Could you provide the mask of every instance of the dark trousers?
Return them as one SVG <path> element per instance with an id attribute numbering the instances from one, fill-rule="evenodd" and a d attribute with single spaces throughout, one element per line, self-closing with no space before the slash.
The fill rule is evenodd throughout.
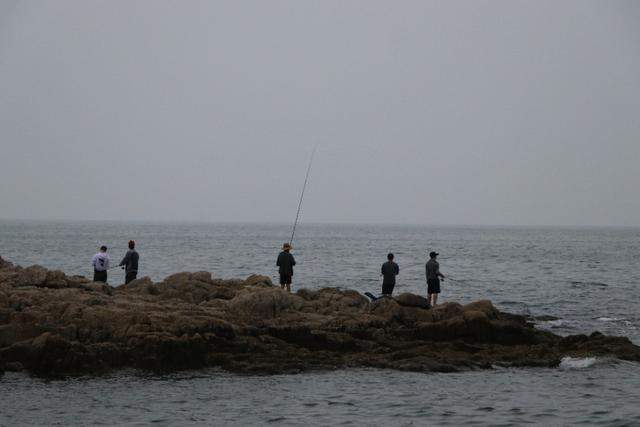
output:
<path id="1" fill-rule="evenodd" d="M 280 284 L 283 285 L 291 284 L 292 282 L 292 275 L 286 274 L 280 274 Z"/>
<path id="2" fill-rule="evenodd" d="M 101 282 L 106 283 L 107 281 L 107 271 L 95 271 L 94 269 L 94 274 L 93 281 L 96 282 Z"/>
<path id="3" fill-rule="evenodd" d="M 382 294 L 387 295 L 391 295 L 395 286 L 395 283 L 391 284 L 387 284 L 383 283 L 382 288 Z"/>
<path id="4" fill-rule="evenodd" d="M 441 292 L 440 285 L 440 279 L 438 278 L 433 278 L 431 279 L 427 279 L 428 290 L 428 294 L 438 294 Z"/>
<path id="5" fill-rule="evenodd" d="M 125 276 L 125 284 L 127 284 L 136 279 L 137 275 L 137 271 L 132 271 L 134 272 L 127 272 Z"/>

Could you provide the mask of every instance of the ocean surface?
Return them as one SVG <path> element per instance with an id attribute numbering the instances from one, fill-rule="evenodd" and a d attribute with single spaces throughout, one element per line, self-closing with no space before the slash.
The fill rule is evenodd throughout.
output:
<path id="1" fill-rule="evenodd" d="M 226 425 L 280 424 L 285 425 L 472 425 L 560 425 L 575 424 L 610 425 L 640 425 L 640 364 L 604 359 L 566 359 L 558 369 L 505 369 L 455 374 L 421 374 L 374 370 L 349 370 L 282 376 L 239 376 L 212 369 L 157 377 L 134 371 L 118 372 L 108 376 L 48 381 L 10 372 L 0 378 L 0 425 L 89 425 L 93 424 Z M 640 228 L 445 227 L 390 225 L 301 225 L 297 230 L 293 253 L 297 261 L 293 289 L 332 286 L 375 292 L 380 290 L 379 270 L 388 252 L 394 252 L 401 271 L 395 291 L 425 294 L 424 267 L 429 250 L 439 251 L 441 270 L 451 280 L 445 280 L 440 300 L 464 303 L 486 297 L 502 310 L 550 319 L 538 321 L 537 326 L 564 335 L 596 331 L 628 337 L 640 345 Z M 245 224 L 0 221 L 0 256 L 23 266 L 38 264 L 70 274 L 92 275 L 90 260 L 99 245 L 106 244 L 115 263 L 124 255 L 128 239 L 135 239 L 141 256 L 139 277 L 146 275 L 156 281 L 173 272 L 207 270 L 222 278 L 243 278 L 253 273 L 276 276 L 275 258 L 290 232 L 289 225 Z M 108 282 L 116 287 L 124 281 L 122 270 L 112 270 Z"/>

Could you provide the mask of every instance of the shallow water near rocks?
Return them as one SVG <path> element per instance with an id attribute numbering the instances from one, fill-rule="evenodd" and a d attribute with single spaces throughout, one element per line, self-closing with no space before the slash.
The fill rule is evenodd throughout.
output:
<path id="1" fill-rule="evenodd" d="M 564 360 L 558 369 L 503 369 L 455 374 L 421 374 L 371 370 L 355 370 L 266 377 L 239 376 L 212 370 L 153 377 L 130 371 L 94 378 L 87 377 L 49 382 L 10 372 L 0 379 L 0 425 L 39 424 L 43 425 L 122 424 L 328 424 L 457 425 L 465 423 L 517 425 L 527 422 L 543 425 L 576 423 L 609 425 L 640 424 L 640 367 L 636 364 L 603 359 Z M 440 251 L 441 270 L 455 280 L 445 280 L 441 299 L 465 303 L 487 297 L 501 310 L 548 319 L 537 321 L 537 326 L 562 335 L 600 331 L 607 334 L 627 336 L 640 345 L 640 229 L 598 228 L 529 228 L 326 225 L 300 225 L 293 250 L 297 260 L 293 289 L 338 286 L 377 293 L 380 287 L 379 269 L 388 252 L 395 252 L 401 271 L 395 292 L 425 293 L 424 266 L 427 251 Z M 124 255 L 128 239 L 136 239 L 141 256 L 141 274 L 159 280 L 173 272 L 207 270 L 222 278 L 245 277 L 253 273 L 275 275 L 275 257 L 291 229 L 286 225 L 232 224 L 173 224 L 0 221 L 0 257 L 21 265 L 38 264 L 70 274 L 91 275 L 90 260 L 99 243 L 108 244 L 114 262 Z M 108 281 L 115 286 L 123 282 L 123 272 L 114 269 Z"/>

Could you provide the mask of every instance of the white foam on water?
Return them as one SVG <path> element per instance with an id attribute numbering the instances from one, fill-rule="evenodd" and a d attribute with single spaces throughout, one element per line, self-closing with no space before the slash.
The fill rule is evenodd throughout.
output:
<path id="1" fill-rule="evenodd" d="M 555 319 L 557 320 L 544 321 L 540 323 L 543 325 L 552 328 L 557 328 L 562 326 L 566 324 L 567 323 L 565 320 L 561 319 Z"/>
<path id="2" fill-rule="evenodd" d="M 568 357 L 563 357 L 559 366 L 562 369 L 584 369 L 594 365 L 597 361 L 596 357 L 579 358 L 575 358 L 566 356 Z"/>
<path id="3" fill-rule="evenodd" d="M 596 320 L 606 322 L 612 322 L 624 320 L 624 319 L 617 318 L 605 317 L 598 317 L 600 318 L 596 318 Z"/>

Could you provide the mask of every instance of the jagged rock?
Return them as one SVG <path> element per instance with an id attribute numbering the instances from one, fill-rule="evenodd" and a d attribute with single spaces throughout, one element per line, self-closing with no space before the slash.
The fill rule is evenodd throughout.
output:
<path id="1" fill-rule="evenodd" d="M 43 267 L 36 265 L 25 268 L 17 273 L 18 275 L 15 282 L 14 281 L 14 286 L 18 287 L 27 286 L 42 286 L 45 282 L 47 278 L 48 270 Z"/>
<path id="2" fill-rule="evenodd" d="M 13 268 L 14 266 L 12 263 L 5 260 L 1 257 L 0 258 L 0 270 L 7 268 Z"/>
<path id="3" fill-rule="evenodd" d="M 13 269 L 8 269 L 8 268 L 4 270 L 0 270 L 0 285 L 1 285 L 8 288 L 14 286 L 15 283 L 18 277 L 18 272 Z"/>
<path id="4" fill-rule="evenodd" d="M 437 305 L 431 308 L 435 321 L 444 320 L 462 315 L 463 310 L 462 306 L 458 303 L 454 302 L 448 302 L 441 304 Z"/>
<path id="5" fill-rule="evenodd" d="M 8 362 L 4 367 L 5 370 L 9 372 L 19 372 L 24 370 L 24 366 L 19 362 Z M 2 368 L 3 367 L 0 367 L 0 372 Z"/>
<path id="6" fill-rule="evenodd" d="M 479 311 L 483 313 L 490 319 L 495 319 L 499 316 L 499 312 L 493 305 L 490 300 L 480 300 L 466 305 L 462 307 L 462 312 L 473 311 Z"/>
<path id="7" fill-rule="evenodd" d="M 318 295 L 318 292 L 316 291 L 311 290 L 303 288 L 304 289 L 299 289 L 295 294 L 299 296 L 305 300 L 310 301 L 317 299 Z"/>
<path id="8" fill-rule="evenodd" d="M 199 281 L 207 283 L 212 284 L 214 283 L 213 278 L 211 273 L 206 271 L 198 271 L 200 272 L 196 272 L 192 273 L 191 279 L 197 281 Z"/>
<path id="9" fill-rule="evenodd" d="M 50 288 L 61 288 L 68 287 L 68 284 L 66 280 L 66 275 L 61 271 L 48 271 L 44 282 L 42 286 Z"/>
<path id="10" fill-rule="evenodd" d="M 136 279 L 127 284 L 121 286 L 117 288 L 120 291 L 127 291 L 134 292 L 145 293 L 153 295 L 159 294 L 152 281 L 149 276 L 144 276 L 144 277 Z"/>
<path id="11" fill-rule="evenodd" d="M 376 300 L 370 304 L 370 313 L 386 320 L 387 321 L 397 321 L 401 319 L 402 309 L 400 305 L 391 297 L 383 297 Z"/>
<path id="12" fill-rule="evenodd" d="M 90 283 L 81 284 L 77 285 L 77 288 L 86 290 L 87 291 L 98 292 L 103 293 L 108 295 L 112 295 L 114 291 L 112 287 L 106 284 L 99 282 L 88 282 Z"/>
<path id="13" fill-rule="evenodd" d="M 92 282 L 88 279 L 83 276 L 80 276 L 75 275 L 71 276 L 66 276 L 65 279 L 66 282 L 68 287 L 80 287 L 78 286 L 84 284 Z"/>
<path id="14" fill-rule="evenodd" d="M 192 273 L 186 272 L 182 272 L 178 273 L 175 273 L 171 275 L 166 277 L 162 282 L 168 285 L 179 285 L 185 283 L 191 279 L 191 277 Z"/>
<path id="15" fill-rule="evenodd" d="M 261 275 L 255 275 L 255 274 L 250 276 L 245 280 L 244 285 L 247 286 L 264 285 L 269 286 L 273 286 L 273 284 L 271 278 L 267 276 Z"/>
<path id="16" fill-rule="evenodd" d="M 338 288 L 323 288 L 316 291 L 311 291 L 303 289 L 294 295 L 293 304 L 293 308 L 298 311 L 306 313 L 316 313 L 322 315 L 334 315 L 338 313 L 348 314 L 359 313 L 368 308 L 369 304 L 368 299 L 357 292 L 350 290 L 345 290 Z"/>
<path id="17" fill-rule="evenodd" d="M 219 299 L 228 300 L 232 299 L 236 296 L 237 292 L 237 287 L 229 285 L 221 284 L 217 284 L 209 288 L 209 293 L 210 299 Z"/>
<path id="18" fill-rule="evenodd" d="M 416 323 L 421 322 L 434 322 L 434 316 L 432 311 L 418 307 L 406 306 L 402 306 L 399 315 L 399 319 L 401 323 L 408 326 L 412 326 Z"/>
<path id="19" fill-rule="evenodd" d="M 409 293 L 404 293 L 394 298 L 400 305 L 412 307 L 417 307 L 425 309 L 430 308 L 430 305 L 427 299 L 421 296 Z"/>
<path id="20" fill-rule="evenodd" d="M 259 289 L 252 292 L 246 292 L 232 299 L 229 304 L 229 309 L 245 318 L 254 319 L 272 319 L 288 308 L 292 305 L 292 298 L 288 292 L 277 288 L 271 289 Z"/>
<path id="21" fill-rule="evenodd" d="M 0 370 L 24 370 L 43 375 L 93 372 L 122 367 L 164 370 L 216 366 L 235 372 L 256 373 L 279 373 L 350 366 L 423 371 L 449 372 L 466 369 L 487 369 L 493 366 L 556 366 L 564 356 L 612 356 L 640 362 L 640 348 L 623 337 L 609 337 L 600 333 L 562 337 L 535 328 L 522 316 L 500 312 L 487 299 L 465 305 L 449 302 L 427 309 L 423 297 L 410 294 L 381 298 L 372 302 L 357 292 L 338 288 L 302 289 L 293 295 L 273 285 L 267 276 L 252 276 L 243 281 L 214 279 L 206 272 L 173 274 L 158 284 L 145 277 L 117 288 L 36 266 L 24 269 L 0 259 Z"/>

